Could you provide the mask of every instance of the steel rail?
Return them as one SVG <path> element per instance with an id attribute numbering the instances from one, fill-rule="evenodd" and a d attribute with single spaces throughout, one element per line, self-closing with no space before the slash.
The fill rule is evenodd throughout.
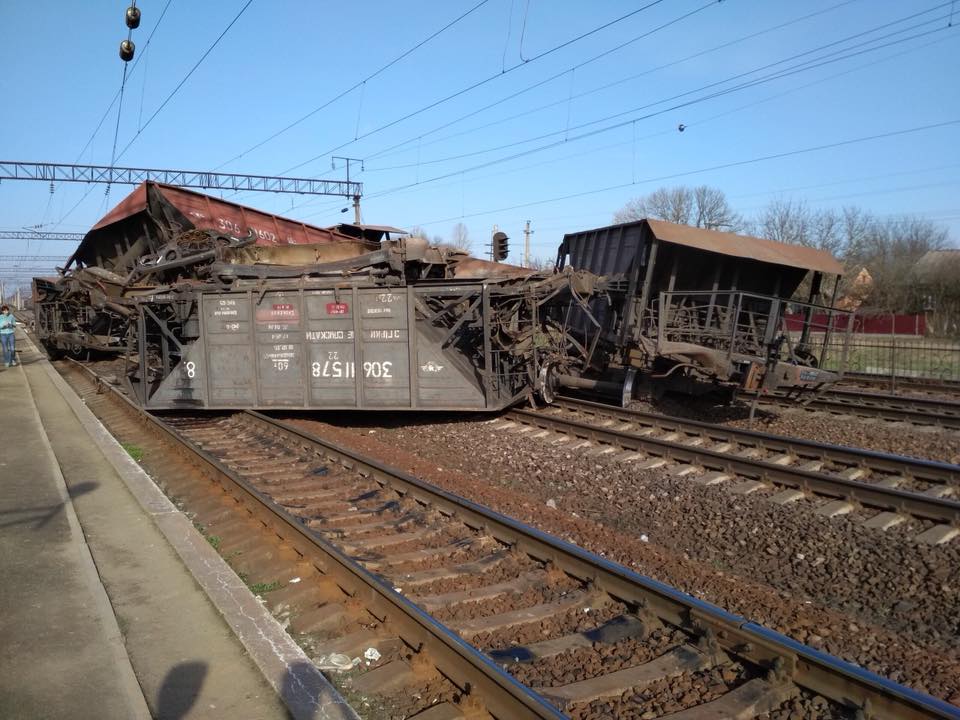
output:
<path id="1" fill-rule="evenodd" d="M 960 465 L 903 456 L 865 449 L 822 443 L 805 439 L 724 426 L 710 423 L 637 410 L 627 409 L 571 397 L 561 397 L 554 402 L 554 406 L 587 415 L 598 417 L 602 416 L 674 432 L 693 434 L 721 443 L 729 442 L 756 447 L 804 458 L 835 462 L 848 466 L 939 484 L 949 484 L 960 488 Z"/>
<path id="2" fill-rule="evenodd" d="M 388 622 L 402 640 L 417 651 L 425 650 L 441 674 L 468 694 L 478 697 L 492 716 L 502 720 L 522 719 L 559 720 L 566 717 L 530 688 L 522 684 L 490 659 L 394 589 L 392 585 L 366 569 L 335 546 L 313 533 L 298 519 L 286 512 L 236 473 L 157 416 L 145 411 L 112 385 L 102 383 L 95 373 L 78 362 L 74 366 L 87 372 L 103 387 L 107 387 L 134 415 L 175 445 L 188 451 L 230 495 L 241 503 L 249 514 L 288 544 L 323 575 L 332 578 L 351 597 L 359 598 L 369 612 L 381 622 Z M 317 439 L 311 441 L 314 449 L 319 448 L 345 466 L 366 474 L 382 484 L 388 484 L 383 478 L 393 472 L 332 443 Z M 270 419 L 253 411 L 247 411 L 247 415 L 262 423 L 273 423 Z"/>
<path id="3" fill-rule="evenodd" d="M 921 517 L 948 524 L 960 524 L 960 502 L 920 494 L 773 463 L 760 459 L 748 458 L 667 440 L 599 427 L 592 424 L 550 416 L 536 411 L 513 409 L 505 416 L 522 423 L 624 449 L 637 451 L 707 469 L 796 488 L 805 492 L 846 499 L 856 503 L 894 512 Z"/>
<path id="4" fill-rule="evenodd" d="M 363 469 L 379 482 L 389 484 L 398 492 L 430 505 L 472 527 L 485 532 L 541 561 L 550 562 L 568 574 L 632 606 L 643 608 L 677 626 L 706 633 L 728 652 L 781 677 L 842 704 L 871 707 L 875 717 L 906 718 L 935 717 L 960 718 L 960 709 L 930 696 L 914 691 L 827 654 L 812 649 L 785 636 L 618 564 L 500 513 L 432 485 L 403 471 L 362 455 L 288 424 L 253 411 L 247 411 L 252 417 L 335 454 Z"/>
<path id="5" fill-rule="evenodd" d="M 932 392 L 953 393 L 960 393 L 960 380 L 897 376 L 893 378 L 889 375 L 849 372 L 844 373 L 839 385 L 857 384 L 861 383 L 874 386 L 881 385 Z"/>
<path id="6" fill-rule="evenodd" d="M 853 403 L 862 404 L 889 405 L 893 407 L 902 407 L 919 410 L 929 409 L 933 413 L 940 413 L 945 412 L 950 416 L 960 416 L 960 401 L 938 398 L 907 396 L 841 388 L 832 388 L 827 391 L 826 396 L 840 401 L 847 400 Z"/>
<path id="7" fill-rule="evenodd" d="M 831 389 L 818 396 L 799 402 L 794 398 L 778 393 L 758 396 L 759 404 L 794 405 L 803 409 L 827 411 L 837 414 L 850 414 L 862 417 L 876 417 L 894 422 L 905 421 L 920 425 L 933 425 L 953 429 L 960 429 L 960 403 L 930 398 L 922 398 L 838 389 Z M 748 400 L 754 400 L 753 395 L 744 397 Z"/>
<path id="8" fill-rule="evenodd" d="M 848 707 L 869 708 L 874 718 L 943 719 L 960 720 L 960 709 L 934 697 L 913 690 L 830 655 L 814 650 L 781 634 L 676 589 L 483 506 L 432 485 L 405 472 L 256 411 L 247 411 L 245 415 L 266 426 L 300 439 L 310 450 L 317 450 L 347 467 L 487 534 L 544 562 L 550 562 L 570 575 L 634 607 L 645 609 L 670 623 L 715 640 L 727 652 L 770 671 L 771 677 L 794 683 Z M 314 563 L 323 575 L 340 568 L 344 589 L 381 608 L 376 611 L 400 629 L 433 639 L 426 648 L 434 660 L 448 657 L 451 663 L 443 674 L 462 687 L 477 692 L 493 715 L 501 717 L 565 717 L 539 696 L 513 679 L 487 658 L 333 546 L 319 538 L 203 450 L 111 387 L 112 392 L 138 417 L 201 460 L 216 477 L 226 479 L 230 488 L 237 490 L 248 511 Z M 522 715 L 512 710 L 503 715 L 485 692 L 506 692 L 505 704 L 522 702 Z M 483 672 L 480 683 L 469 673 Z M 77 364 L 95 378 L 94 372 Z"/>

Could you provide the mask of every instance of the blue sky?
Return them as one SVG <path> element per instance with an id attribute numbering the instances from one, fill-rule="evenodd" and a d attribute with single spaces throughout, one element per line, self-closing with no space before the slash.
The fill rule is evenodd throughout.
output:
<path id="1" fill-rule="evenodd" d="M 140 0 L 144 20 L 133 36 L 140 61 L 126 82 L 118 136 L 118 165 L 342 178 L 343 168 L 331 170 L 331 154 L 364 159 L 364 221 L 409 227 L 421 224 L 432 235 L 448 237 L 454 223 L 465 222 L 478 252 L 496 224 L 513 238 L 511 260 L 519 260 L 523 223 L 532 220 L 534 256 L 552 257 L 564 232 L 606 224 L 627 200 L 664 184 L 710 184 L 724 190 L 737 210 L 751 216 L 773 198 L 804 200 L 814 208 L 856 204 L 882 215 L 905 213 L 926 217 L 949 228 L 955 245 L 960 239 L 960 8 L 937 0 L 722 0 L 617 1 L 525 0 L 323 3 L 253 1 L 182 87 L 154 117 L 155 111 L 248 1 Z M 109 164 L 118 112 L 115 104 L 91 142 L 87 142 L 120 87 L 124 1 L 69 2 L 0 0 L 0 97 L 0 159 Z M 5 181 L 0 186 L 0 226 L 85 231 L 132 188 L 68 185 Z M 234 200 L 324 226 L 340 221 L 344 200 L 247 193 Z M 259 148 L 254 146 L 342 93 L 471 9 L 468 15 L 372 79 Z M 3 253 L 68 254 L 65 243 L 6 243 Z M 445 102 L 437 102 L 481 81 L 486 82 Z"/>

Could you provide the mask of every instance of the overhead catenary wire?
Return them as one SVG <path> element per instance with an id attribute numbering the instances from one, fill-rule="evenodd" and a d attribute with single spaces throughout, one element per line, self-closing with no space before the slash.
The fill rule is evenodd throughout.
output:
<path id="1" fill-rule="evenodd" d="M 466 11 L 408 49 L 395 57 L 356 83 L 332 97 L 299 118 L 216 167 L 213 170 L 218 170 L 256 150 L 301 124 L 318 113 L 378 76 L 475 12 L 491 0 L 482 0 Z"/>
<path id="2" fill-rule="evenodd" d="M 936 28 L 931 30 L 879 46 L 813 64 L 806 62 L 798 66 L 759 78 L 697 98 L 682 102 L 668 107 L 597 129 L 589 130 L 578 135 L 560 139 L 532 148 L 514 153 L 466 168 L 458 168 L 442 174 L 416 182 L 409 183 L 372 194 L 367 198 L 380 197 L 404 189 L 429 183 L 536 153 L 548 149 L 605 133 L 630 125 L 638 120 L 647 119 L 748 88 L 859 55 L 865 52 L 877 50 L 945 30 L 947 28 Z M 675 99 L 705 89 L 699 88 L 676 96 L 574 126 L 570 130 L 582 129 Z M 563 135 L 568 131 L 563 129 L 534 137 L 463 155 L 465 157 L 517 146 L 559 135 Z"/>
<path id="3" fill-rule="evenodd" d="M 128 64 L 124 61 L 122 78 L 119 96 L 119 101 L 117 111 L 117 115 L 110 162 L 111 168 L 114 164 L 116 159 L 117 142 L 118 142 L 120 122 L 122 114 L 123 100 L 125 87 L 127 76 Z M 105 191 L 105 197 L 109 197 L 110 189 L 110 185 L 108 184 Z"/>
<path id="4" fill-rule="evenodd" d="M 863 69 L 871 68 L 880 63 L 889 61 L 934 45 L 950 38 L 941 37 L 935 40 L 888 55 L 803 84 L 711 115 L 704 119 L 687 122 L 687 128 L 694 127 L 756 106 Z M 625 146 L 632 143 L 632 137 L 630 141 L 613 143 L 596 148 L 508 170 L 485 175 L 472 181 L 477 182 L 542 165 L 590 154 L 596 151 Z M 412 192 L 419 182 L 397 188 L 389 189 L 368 196 L 369 199 L 397 193 Z M 676 128 L 671 128 L 640 137 L 639 141 L 676 133 Z M 457 171 L 451 174 L 452 182 L 440 186 L 460 185 L 463 181 L 464 171 Z M 500 159 L 504 162 L 531 154 L 531 152 L 522 152 Z M 322 214 L 328 210 L 328 206 L 323 206 L 320 210 L 303 217 L 309 218 Z M 294 207 L 306 207 L 315 203 L 307 201 Z M 480 167 L 498 164 L 498 162 L 489 162 Z M 556 147 L 564 143 L 553 143 L 548 147 Z M 636 120 L 628 122 L 634 128 Z"/>
<path id="5" fill-rule="evenodd" d="M 213 43 L 187 73 L 149 118 L 137 131 L 111 163 L 111 166 L 124 155 L 143 132 L 177 93 L 205 59 L 220 42 L 227 33 L 240 18 L 254 0 L 248 0 Z M 60 224 L 73 213 L 92 191 L 92 186 L 77 202 L 71 209 L 64 214 L 56 224 Z"/>
<path id="6" fill-rule="evenodd" d="M 684 125 L 688 129 L 700 126 L 704 124 L 782 97 L 866 68 L 872 67 L 880 62 L 886 62 L 941 42 L 947 38 L 941 38 L 919 46 L 888 55 L 878 60 L 856 66 L 780 92 L 713 114 L 705 118 L 688 122 Z M 538 162 L 534 164 L 495 173 L 474 179 L 474 182 L 500 176 L 506 173 L 522 171 L 530 168 L 591 154 L 595 152 L 635 144 L 632 137 L 629 141 L 609 144 L 596 148 Z M 643 140 L 676 134 L 676 129 L 671 127 L 636 139 Z M 636 120 L 630 126 L 635 127 Z"/>
<path id="7" fill-rule="evenodd" d="M 243 15 L 250 6 L 254 0 L 248 0 L 215 40 L 162 102 L 159 106 L 128 142 L 116 159 L 120 160 L 142 133 L 162 111 L 209 55 L 217 46 L 230 30 Z"/>
<path id="8" fill-rule="evenodd" d="M 525 67 L 560 50 L 640 13 L 661 3 L 666 0 L 653 0 L 643 6 L 550 48 L 522 62 L 473 83 L 404 115 L 370 130 L 356 138 L 324 151 L 308 159 L 280 172 L 280 174 L 286 174 L 342 149 L 359 140 L 367 138 L 452 100 L 502 77 L 521 67 Z M 717 4 L 723 0 L 711 0 L 710 4 Z"/>
<path id="9" fill-rule="evenodd" d="M 671 19 L 611 48 L 605 50 L 599 54 L 579 63 L 574 66 L 518 92 L 511 95 L 483 108 L 470 112 L 470 116 L 483 112 L 490 107 L 492 107 L 530 90 L 535 87 L 538 87 L 590 63 L 594 62 L 615 52 L 637 42 L 692 16 L 697 14 L 716 4 L 723 0 L 709 0 L 707 3 Z M 540 54 L 532 58 L 526 62 L 532 62 L 553 52 L 557 49 L 571 44 L 577 40 L 599 31 L 597 28 L 573 39 L 566 41 L 562 44 Z M 443 100 L 438 101 L 427 108 L 436 106 L 464 92 L 487 82 L 489 80 L 484 80 Z M 601 28 L 610 26 L 612 24 L 657 4 L 658 3 L 654 2 L 614 21 L 610 21 Z M 318 155 L 310 160 L 285 170 L 280 174 L 288 173 L 325 155 Z M 434 132 L 453 123 L 448 123 L 440 128 L 436 128 L 426 134 Z M 858 1 L 859 0 L 845 0 L 840 5 Z M 312 204 L 310 201 L 299 204 L 300 207 Z M 521 66 L 517 65 L 508 69 L 507 72 Z M 410 115 L 410 117 L 422 111 L 422 109 Z M 344 147 L 350 144 L 349 142 L 339 147 Z M 328 152 L 332 152 L 341 148 L 336 148 Z M 369 157 L 375 157 L 379 154 L 375 154 Z M 379 128 L 384 129 L 390 125 Z M 361 136 L 360 139 L 367 136 Z"/>
<path id="10" fill-rule="evenodd" d="M 485 106 L 423 133 L 423 136 L 429 135 L 452 125 L 462 120 L 476 115 L 519 96 L 531 90 L 541 86 L 564 75 L 571 70 L 582 67 L 650 35 L 655 32 L 688 17 L 690 12 L 669 21 L 665 24 L 643 33 L 563 70 L 543 80 L 537 82 Z M 775 31 L 832 11 L 861 0 L 844 0 L 829 7 L 791 19 L 687 56 L 653 68 L 628 78 L 631 79 L 673 66 Z M 367 160 L 386 155 L 398 147 L 409 144 L 409 139 L 368 155 Z M 431 144 L 499 124 L 503 120 L 499 120 L 466 131 L 435 140 Z M 309 200 L 291 207 L 291 209 L 313 205 L 315 201 Z M 417 161 L 418 173 L 416 185 L 422 182 L 419 176 L 419 160 Z M 594 91 L 590 91 L 573 96 L 574 98 L 581 97 Z M 312 217 L 325 212 L 321 210 L 306 217 Z M 511 117 L 518 117 L 529 113 L 521 113 Z M 419 149 L 421 137 L 416 138 Z M 697 9 L 693 12 L 704 10 L 706 6 Z M 388 168 L 374 168 L 375 171 Z M 366 168 L 366 172 L 370 172 L 371 168 Z M 392 191 L 376 195 L 388 194 Z"/>
<path id="11" fill-rule="evenodd" d="M 120 95 L 119 89 L 111 101 L 108 105 L 96 127 L 81 150 L 78 154 L 75 162 L 79 162 L 84 153 L 93 141 Z M 140 61 L 144 56 L 172 1 L 168 0 L 165 5 L 144 46 L 143 50 L 139 56 L 135 58 L 130 70 L 131 77 L 136 69 Z"/>
<path id="12" fill-rule="evenodd" d="M 379 151 L 367 154 L 365 161 L 394 154 L 402 147 L 428 136 L 501 105 L 562 77 L 568 73 L 584 67 L 617 51 L 648 37 L 653 33 L 687 18 L 690 14 L 685 14 L 671 20 L 668 24 L 649 30 L 587 59 L 574 64 L 546 78 L 511 93 L 478 109 L 465 113 L 430 130 L 419 133 L 416 138 L 410 138 Z M 683 63 L 809 19 L 861 0 L 844 0 L 831 6 L 740 37 L 630 76 L 622 80 L 599 89 L 606 89 L 620 83 L 635 79 Z M 457 137 L 498 124 L 504 120 L 498 120 L 478 127 L 439 138 L 424 144 L 428 145 Z M 539 108 L 512 116 L 510 120 L 554 105 L 550 104 Z M 699 12 L 714 3 L 709 3 L 704 7 L 697 8 L 694 12 Z M 575 99 L 591 93 L 586 92 L 574 96 Z"/>
<path id="13" fill-rule="evenodd" d="M 501 150 L 564 133 L 572 129 L 577 129 L 652 107 L 718 86 L 723 85 L 821 51 L 891 26 L 929 12 L 925 10 L 921 13 L 915 13 L 895 21 L 877 26 L 784 58 L 698 87 L 693 89 L 623 111 L 606 115 L 599 119 L 563 130 L 547 133 L 485 149 L 435 159 L 421 160 L 417 165 L 425 165 L 446 162 Z M 908 31 L 938 22 L 947 16 L 942 15 L 845 48 L 841 48 L 808 62 L 819 64 L 805 68 L 806 63 L 801 63 L 793 67 L 798 71 L 819 67 L 826 63 L 821 61 Z M 834 58 L 831 62 L 848 59 L 857 55 L 882 49 L 896 43 L 908 41 L 947 28 L 937 27 L 928 32 L 908 37 L 889 43 L 866 49 L 859 53 L 849 54 Z M 482 129 L 562 104 L 567 100 L 560 100 L 485 125 L 476 129 Z M 599 88 L 572 96 L 576 99 L 649 73 L 640 73 L 629 78 L 604 85 Z M 366 172 L 373 172 L 408 168 L 414 166 L 408 163 L 382 167 L 366 166 Z M 772 74 L 767 78 L 778 79 L 780 74 Z M 367 163 L 378 154 L 365 157 Z M 934 9 L 946 6 L 947 2 Z"/>
<path id="14" fill-rule="evenodd" d="M 132 65 L 129 69 L 128 77 L 132 76 L 149 49 L 154 36 L 163 20 L 173 0 L 167 0 L 158 18 L 151 31 L 140 55 L 135 58 Z M 114 105 L 121 98 L 122 84 L 121 89 L 115 94 L 94 130 L 77 156 L 75 163 L 80 161 L 84 153 L 91 145 Z M 65 196 L 61 203 L 61 217 L 53 226 L 59 226 L 86 199 L 93 189 L 91 185 L 71 209 L 62 214 L 62 206 Z M 117 139 L 115 134 L 113 154 L 115 155 Z M 126 73 L 127 63 L 124 63 Z"/>
<path id="15" fill-rule="evenodd" d="M 425 226 L 451 221 L 461 218 L 477 217 L 493 213 L 537 206 L 644 184 L 676 179 L 726 169 L 806 154 L 932 130 L 960 125 L 960 117 L 940 122 L 842 140 L 818 145 L 717 164 L 701 168 L 655 176 L 636 181 L 614 184 L 603 187 L 502 207 L 425 222 L 417 222 L 416 225 Z"/>

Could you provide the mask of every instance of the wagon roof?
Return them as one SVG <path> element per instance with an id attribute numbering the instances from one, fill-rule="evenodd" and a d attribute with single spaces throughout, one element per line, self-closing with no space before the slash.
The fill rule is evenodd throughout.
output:
<path id="1" fill-rule="evenodd" d="M 756 260 L 762 262 L 838 275 L 843 274 L 843 266 L 833 255 L 826 251 L 799 245 L 788 244 L 766 239 L 682 225 L 660 220 L 646 219 L 649 228 L 658 240 L 731 256 Z"/>
<path id="2" fill-rule="evenodd" d="M 237 236 L 244 236 L 254 231 L 256 245 L 311 244 L 355 240 L 335 228 L 322 228 L 172 185 L 146 181 L 138 186 L 115 206 L 88 231 L 67 264 L 78 258 L 90 263 L 105 236 L 112 250 L 114 243 L 109 241 L 112 226 L 146 211 L 158 199 L 175 210 L 188 225 L 182 229 L 196 228 L 203 230 L 213 230 Z"/>
<path id="3" fill-rule="evenodd" d="M 197 227 L 203 229 L 225 229 L 218 222 L 222 219 L 237 225 L 245 235 L 249 226 L 271 232 L 276 240 L 265 240 L 263 235 L 258 234 L 257 244 L 297 244 L 329 241 L 348 238 L 334 229 L 314 226 L 177 186 L 147 181 L 138 186 L 91 228 L 90 233 L 146 210 L 148 200 L 148 188 L 154 188 Z"/>

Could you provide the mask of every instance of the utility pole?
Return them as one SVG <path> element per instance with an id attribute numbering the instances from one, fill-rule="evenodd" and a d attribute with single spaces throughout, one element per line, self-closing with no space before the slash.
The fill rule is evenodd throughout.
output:
<path id="1" fill-rule="evenodd" d="M 346 166 L 346 171 L 347 183 L 349 186 L 350 171 L 351 163 L 360 163 L 361 173 L 364 169 L 363 160 L 359 158 L 354 158 L 339 156 L 331 156 L 331 169 L 336 169 L 336 160 L 341 160 L 345 162 Z M 352 196 L 355 219 L 355 224 L 361 224 L 360 195 L 358 192 Z"/>
<path id="2" fill-rule="evenodd" d="M 535 232 L 530 229 L 531 220 L 527 220 L 524 231 L 525 238 L 524 255 L 524 267 L 530 267 L 530 236 Z"/>
<path id="3" fill-rule="evenodd" d="M 18 283 L 16 290 L 16 308 L 18 311 L 22 311 L 21 289 Z"/>
<path id="4" fill-rule="evenodd" d="M 4 282 L 1 278 L 0 281 L 0 304 L 2 304 L 5 297 L 5 293 Z"/>

